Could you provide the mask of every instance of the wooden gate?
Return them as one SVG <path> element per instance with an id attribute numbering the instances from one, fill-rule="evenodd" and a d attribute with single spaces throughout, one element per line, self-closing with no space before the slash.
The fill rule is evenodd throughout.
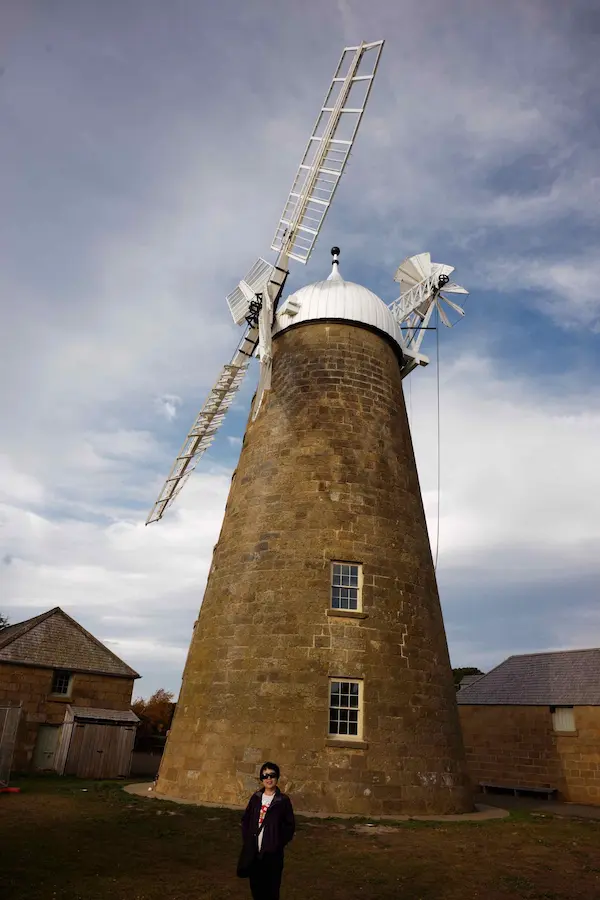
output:
<path id="1" fill-rule="evenodd" d="M 0 707 L 0 787 L 8 785 L 11 771 L 14 750 L 16 742 L 18 727 L 22 710 L 20 705 L 18 706 Z"/>
<path id="2" fill-rule="evenodd" d="M 85 722 L 76 721 L 72 733 L 63 774 L 84 778 L 99 779 L 105 778 L 128 777 L 131 757 L 135 735 L 135 727 L 131 725 Z"/>

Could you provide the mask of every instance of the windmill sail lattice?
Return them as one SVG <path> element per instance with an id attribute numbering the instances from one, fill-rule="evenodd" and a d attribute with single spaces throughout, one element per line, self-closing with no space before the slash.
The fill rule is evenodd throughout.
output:
<path id="1" fill-rule="evenodd" d="M 243 363 L 235 364 L 240 354 L 244 352 L 238 349 L 232 362 L 225 366 L 198 415 L 178 455 L 160 494 L 147 519 L 146 524 L 159 520 L 182 488 L 203 454 L 210 446 L 245 376 L 249 360 L 256 345 L 258 333 L 255 328 L 247 330 L 242 341 L 250 352 Z"/>
<path id="2" fill-rule="evenodd" d="M 306 263 L 311 253 L 347 162 L 366 106 L 379 61 L 384 41 L 345 48 L 310 138 L 273 239 L 272 249 L 285 253 L 290 258 Z"/>
<path id="3" fill-rule="evenodd" d="M 177 495 L 202 455 L 211 444 L 242 381 L 252 355 L 258 355 L 262 364 L 252 416 L 258 415 L 264 391 L 269 389 L 271 374 L 271 336 L 273 320 L 288 272 L 289 258 L 307 263 L 351 151 L 368 99 L 379 61 L 384 41 L 378 41 L 344 49 L 309 141 L 276 231 L 271 248 L 279 252 L 275 266 L 260 258 L 226 299 L 235 324 L 246 324 L 246 331 L 230 363 L 225 367 L 195 421 L 145 524 L 159 520 Z"/>

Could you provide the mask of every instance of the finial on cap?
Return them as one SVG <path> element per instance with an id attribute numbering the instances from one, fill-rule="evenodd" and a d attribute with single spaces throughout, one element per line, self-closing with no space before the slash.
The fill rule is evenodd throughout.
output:
<path id="1" fill-rule="evenodd" d="M 333 280 L 337 280 L 342 281 L 342 277 L 339 273 L 339 260 L 340 248 L 336 246 L 331 248 L 331 252 L 333 259 L 333 266 L 332 271 L 330 275 L 327 280 L 329 281 Z"/>

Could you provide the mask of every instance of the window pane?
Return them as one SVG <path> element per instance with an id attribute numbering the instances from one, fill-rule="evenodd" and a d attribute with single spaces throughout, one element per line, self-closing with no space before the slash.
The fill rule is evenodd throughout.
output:
<path id="1" fill-rule="evenodd" d="M 52 686 L 52 693 L 61 694 L 68 694 L 71 677 L 71 673 L 69 672 L 59 670 L 54 672 Z"/>
<path id="2" fill-rule="evenodd" d="M 576 729 L 573 708 L 563 707 L 557 707 L 552 717 L 553 719 L 553 727 L 554 731 L 563 732 L 574 732 Z"/>
<path id="3" fill-rule="evenodd" d="M 360 566 L 356 565 L 336 563 L 332 565 L 331 598 L 331 607 L 334 609 L 358 611 L 359 607 L 359 582 Z"/>
<path id="4" fill-rule="evenodd" d="M 334 735 L 348 735 L 359 738 L 359 713 L 360 683 L 352 681 L 331 681 L 331 696 L 329 712 L 329 734 Z"/>

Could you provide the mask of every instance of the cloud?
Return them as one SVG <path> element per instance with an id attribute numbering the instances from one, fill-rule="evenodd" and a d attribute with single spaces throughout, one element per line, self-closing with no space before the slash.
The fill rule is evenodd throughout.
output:
<path id="1" fill-rule="evenodd" d="M 571 378 L 558 379 L 549 393 L 546 380 L 498 373 L 488 359 L 472 355 L 442 369 L 440 566 L 480 568 L 506 582 L 538 580 L 558 571 L 595 572 L 599 569 L 596 550 L 600 537 L 600 479 L 595 448 L 600 439 L 600 389 L 573 384 Z M 413 430 L 420 469 L 424 474 L 423 496 L 433 536 L 437 522 L 437 427 L 435 417 L 435 377 L 433 371 L 427 380 L 412 386 Z M 585 491 L 579 491 L 568 474 L 576 466 L 578 484 L 585 484 Z"/>
<path id="2" fill-rule="evenodd" d="M 178 396 L 173 394 L 165 394 L 165 395 L 155 398 L 155 407 L 158 414 L 164 416 L 167 421 L 173 421 L 177 416 L 178 410 L 182 403 L 182 399 Z"/>

